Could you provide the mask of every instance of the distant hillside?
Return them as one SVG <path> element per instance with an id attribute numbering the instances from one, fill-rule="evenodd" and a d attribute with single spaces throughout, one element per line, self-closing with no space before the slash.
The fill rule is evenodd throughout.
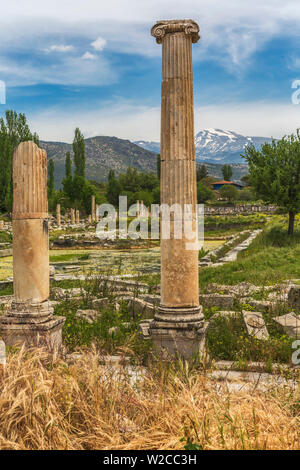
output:
<path id="1" fill-rule="evenodd" d="M 131 166 L 139 171 L 149 172 L 151 171 L 156 172 L 156 154 L 133 143 L 128 140 L 124 140 L 115 137 L 100 136 L 91 138 L 85 140 L 86 152 L 86 178 L 94 181 L 101 182 L 106 180 L 110 169 L 113 169 L 118 174 L 126 171 L 127 167 Z M 40 144 L 47 152 L 48 159 L 52 158 L 55 163 L 55 184 L 56 188 L 60 187 L 61 181 L 65 174 L 65 156 L 67 151 L 70 151 L 73 157 L 72 144 L 57 142 L 50 142 L 42 141 Z"/>
<path id="2" fill-rule="evenodd" d="M 110 169 L 115 170 L 116 174 L 124 172 L 130 166 L 140 171 L 149 172 L 156 172 L 156 154 L 159 153 L 159 143 L 139 141 L 135 143 L 114 137 L 101 136 L 90 138 L 85 140 L 86 150 L 86 175 L 89 180 L 93 180 L 100 183 L 106 181 Z M 50 142 L 42 141 L 40 145 L 47 151 L 48 159 L 52 158 L 55 163 L 55 185 L 58 189 L 65 174 L 65 156 L 67 151 L 70 151 L 73 157 L 72 144 L 57 142 Z M 209 175 L 218 178 L 222 178 L 222 164 L 200 159 L 197 156 L 197 163 L 205 163 L 209 172 Z M 246 164 L 236 163 L 232 165 L 233 171 L 233 181 L 240 181 L 241 177 L 248 172 Z"/>

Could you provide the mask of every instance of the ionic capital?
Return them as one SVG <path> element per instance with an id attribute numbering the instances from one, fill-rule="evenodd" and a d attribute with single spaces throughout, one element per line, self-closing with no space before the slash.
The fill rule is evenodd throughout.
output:
<path id="1" fill-rule="evenodd" d="M 190 35 L 194 44 L 199 40 L 200 36 L 199 32 L 200 30 L 199 25 L 195 21 L 191 20 L 167 20 L 165 21 L 159 21 L 152 27 L 151 31 L 151 35 L 156 38 L 156 43 L 161 44 L 163 39 L 166 34 L 172 34 L 180 32 L 184 32 L 186 35 Z"/>

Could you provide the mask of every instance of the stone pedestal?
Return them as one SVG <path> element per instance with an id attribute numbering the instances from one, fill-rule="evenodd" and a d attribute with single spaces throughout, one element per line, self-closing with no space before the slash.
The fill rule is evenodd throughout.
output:
<path id="1" fill-rule="evenodd" d="M 14 300 L 8 314 L 0 317 L 0 334 L 7 345 L 20 345 L 24 343 L 28 346 L 46 346 L 51 349 L 57 349 L 61 344 L 61 332 L 65 319 L 61 317 L 53 316 L 53 310 L 49 304 L 49 251 L 47 187 L 47 161 L 46 152 L 40 149 L 32 142 L 25 142 L 20 144 L 14 152 L 13 159 L 13 266 L 14 288 Z"/>
<path id="2" fill-rule="evenodd" d="M 150 329 L 154 345 L 165 350 L 173 356 L 178 354 L 187 358 L 198 353 L 203 345 L 204 321 L 202 310 L 199 304 L 198 269 L 198 248 L 190 249 L 191 243 L 195 242 L 197 247 L 197 202 L 196 179 L 196 161 L 194 138 L 192 45 L 199 40 L 199 27 L 193 20 L 159 21 L 150 32 L 162 46 L 162 98 L 161 121 L 161 204 L 170 208 L 175 204 L 178 210 L 171 213 L 170 236 L 165 236 L 168 220 L 162 208 L 161 231 L 161 303 Z M 175 232 L 175 226 L 179 222 L 183 225 L 180 239 Z M 184 218 L 189 219 L 189 228 L 184 229 Z M 189 209 L 188 217 L 184 217 L 186 208 Z"/>

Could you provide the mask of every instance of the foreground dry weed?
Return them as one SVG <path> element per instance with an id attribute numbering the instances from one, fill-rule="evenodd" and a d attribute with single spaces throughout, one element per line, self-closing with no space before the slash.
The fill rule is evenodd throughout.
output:
<path id="1" fill-rule="evenodd" d="M 61 360 L 51 363 L 45 352 L 38 350 L 28 352 L 23 350 L 9 355 L 7 366 L 0 371 L 0 449 L 182 449 L 184 444 L 181 440 L 184 436 L 191 439 L 204 449 L 300 449 L 300 409 L 297 394 L 285 387 L 264 395 L 257 392 L 251 394 L 242 392 L 230 394 L 224 389 L 219 389 L 208 379 L 199 373 L 172 373 L 161 370 L 160 374 L 145 373 L 138 381 L 132 381 L 125 370 L 119 374 L 100 365 L 95 351 L 86 352 L 75 364 L 69 366 Z"/>

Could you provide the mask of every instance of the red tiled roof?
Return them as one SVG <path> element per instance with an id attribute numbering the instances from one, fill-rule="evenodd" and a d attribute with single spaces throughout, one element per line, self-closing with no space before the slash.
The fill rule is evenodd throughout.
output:
<path id="1" fill-rule="evenodd" d="M 236 184 L 230 181 L 220 180 L 222 181 L 218 181 L 211 183 L 214 184 Z"/>

